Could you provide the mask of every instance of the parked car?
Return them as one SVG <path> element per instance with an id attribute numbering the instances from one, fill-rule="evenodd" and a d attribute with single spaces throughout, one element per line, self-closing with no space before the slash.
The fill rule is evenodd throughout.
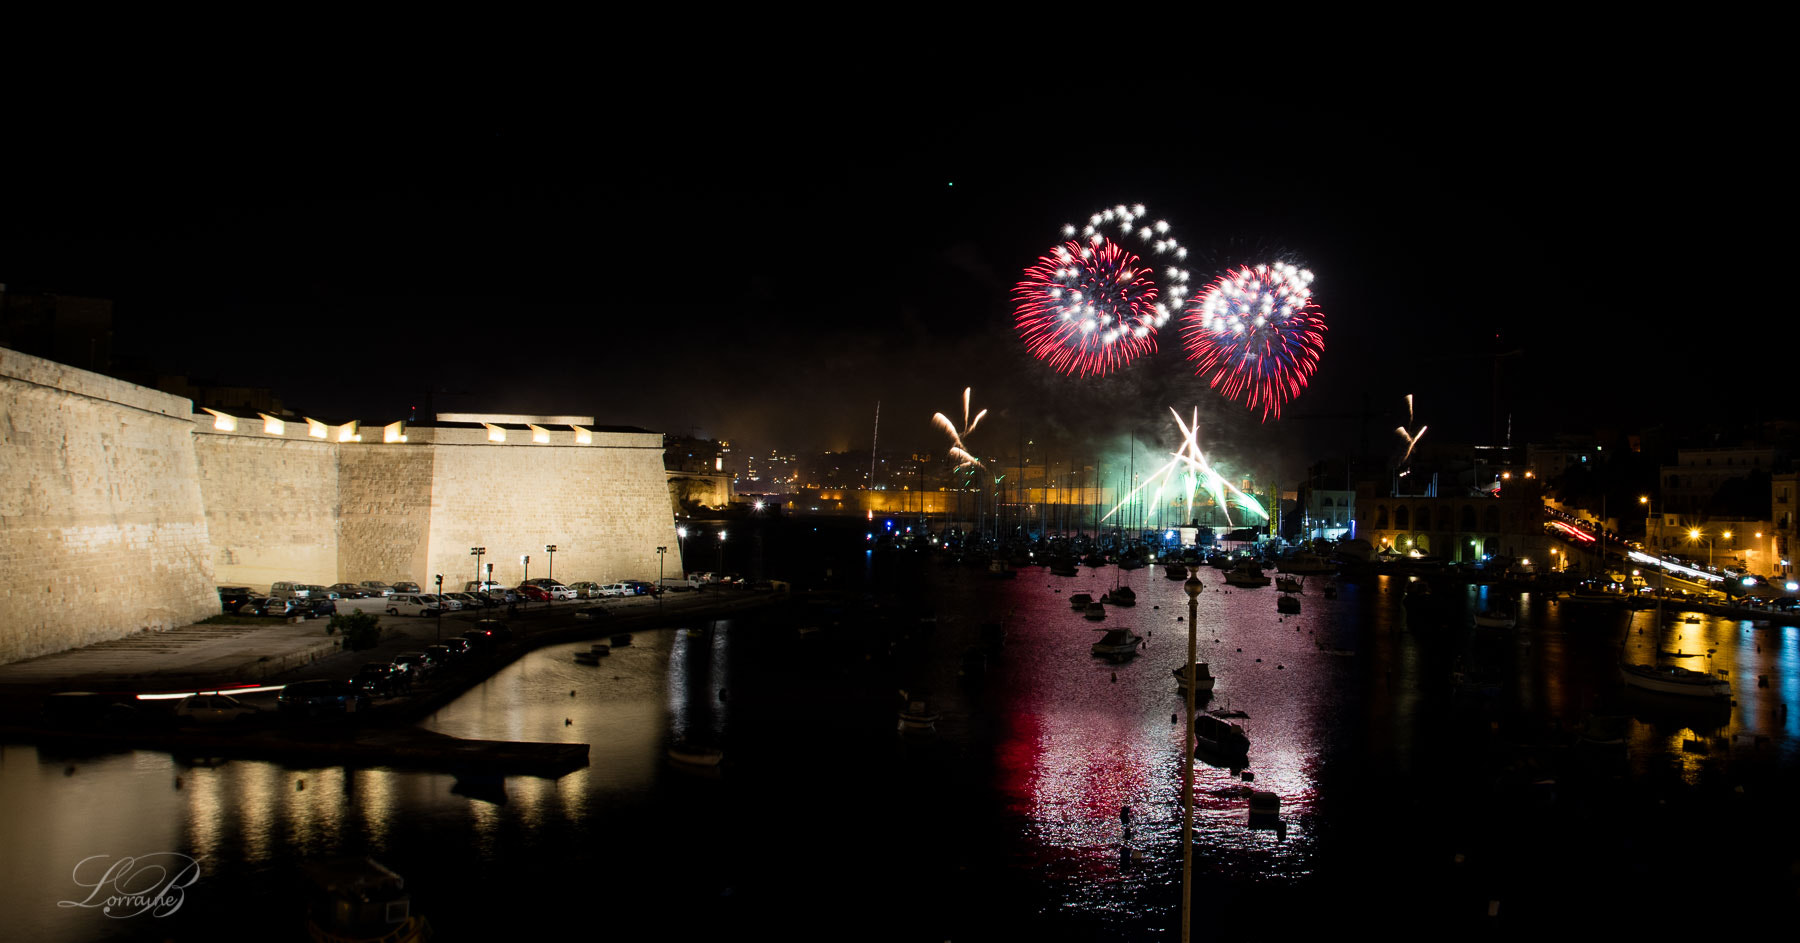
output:
<path id="1" fill-rule="evenodd" d="M 352 684 L 369 694 L 375 696 L 389 696 L 403 692 L 409 685 L 410 680 L 405 670 L 388 663 L 369 662 L 364 664 L 350 680 Z"/>
<path id="2" fill-rule="evenodd" d="M 394 583 L 391 588 L 393 593 L 404 593 L 417 594 L 422 591 L 417 583 L 403 581 Z"/>
<path id="3" fill-rule="evenodd" d="M 481 593 L 507 588 L 497 581 L 485 580 L 483 581 L 465 581 L 462 592 L 470 593 Z"/>
<path id="4" fill-rule="evenodd" d="M 221 586 L 217 588 L 223 610 L 228 613 L 236 613 L 246 603 L 250 601 L 253 595 L 249 587 L 229 587 Z"/>
<path id="5" fill-rule="evenodd" d="M 444 593 L 445 597 L 459 604 L 462 609 L 470 609 L 487 608 L 493 604 L 486 597 L 464 592 Z"/>
<path id="6" fill-rule="evenodd" d="M 534 584 L 526 583 L 517 587 L 516 591 L 523 600 L 536 601 L 549 601 L 551 597 L 548 591 L 542 587 Z"/>
<path id="7" fill-rule="evenodd" d="M 277 581 L 272 584 L 269 594 L 271 597 L 290 598 L 304 598 L 311 594 L 307 584 L 291 581 Z"/>
<path id="8" fill-rule="evenodd" d="M 384 597 L 391 595 L 394 591 L 393 587 L 382 581 L 369 580 L 363 581 L 359 584 L 371 597 L 378 596 Z"/>
<path id="9" fill-rule="evenodd" d="M 662 580 L 662 589 L 667 590 L 681 591 L 696 590 L 705 584 L 701 580 L 694 578 L 683 578 L 667 577 Z"/>
<path id="10" fill-rule="evenodd" d="M 534 585 L 544 590 L 552 600 L 575 599 L 576 595 L 572 589 L 564 584 L 551 578 L 540 578 L 527 581 L 528 585 Z"/>
<path id="11" fill-rule="evenodd" d="M 285 617 L 305 614 L 307 602 L 301 597 L 275 597 L 259 597 L 254 602 L 256 614 L 260 616 Z"/>
<path id="12" fill-rule="evenodd" d="M 432 667 L 434 673 L 449 667 L 460 657 L 460 653 L 447 644 L 435 644 L 430 646 L 426 646 L 423 651 Z M 465 641 L 458 639 L 454 641 Z"/>
<path id="13" fill-rule="evenodd" d="M 512 640 L 512 632 L 506 623 L 498 620 L 486 619 L 476 621 L 470 631 L 480 633 L 495 643 Z M 464 633 L 466 637 L 470 633 Z"/>
<path id="14" fill-rule="evenodd" d="M 446 610 L 444 602 L 434 595 L 396 594 L 387 598 L 387 612 L 392 615 L 401 616 L 435 616 Z"/>
<path id="15" fill-rule="evenodd" d="M 453 658 L 460 658 L 471 654 L 474 649 L 473 644 L 466 638 L 459 636 L 444 640 L 443 646 L 449 650 Z"/>
<path id="16" fill-rule="evenodd" d="M 502 587 L 497 589 L 489 590 L 481 595 L 490 600 L 491 605 L 509 605 L 519 602 L 522 598 L 516 590 Z"/>
<path id="17" fill-rule="evenodd" d="M 371 593 L 359 584 L 343 582 L 331 585 L 328 589 L 337 595 L 338 599 L 351 599 L 370 598 Z"/>
<path id="18" fill-rule="evenodd" d="M 218 694 L 194 694 L 182 699 L 175 708 L 175 717 L 178 724 L 239 724 L 251 722 L 264 712 L 260 709 L 244 703 L 228 695 Z"/>
<path id="19" fill-rule="evenodd" d="M 436 667 L 423 652 L 403 652 L 395 656 L 393 664 L 406 670 L 410 678 L 424 679 L 434 673 Z"/>
<path id="20" fill-rule="evenodd" d="M 308 618 L 328 618 L 337 612 L 337 600 L 326 596 L 317 596 L 304 600 L 300 600 L 302 612 Z"/>
<path id="21" fill-rule="evenodd" d="M 657 589 L 651 582 L 640 580 L 624 580 L 622 583 L 632 595 L 655 595 Z"/>
<path id="22" fill-rule="evenodd" d="M 297 681 L 285 686 L 277 696 L 277 711 L 285 716 L 302 716 L 317 717 L 330 714 L 356 713 L 366 711 L 370 703 L 368 695 L 347 681 L 331 679 Z"/>
<path id="23" fill-rule="evenodd" d="M 633 594 L 624 583 L 614 583 L 601 586 L 601 597 L 621 597 Z"/>
<path id="24" fill-rule="evenodd" d="M 573 590 L 579 599 L 595 598 L 599 596 L 600 585 L 591 581 L 579 581 L 568 585 L 569 589 Z"/>

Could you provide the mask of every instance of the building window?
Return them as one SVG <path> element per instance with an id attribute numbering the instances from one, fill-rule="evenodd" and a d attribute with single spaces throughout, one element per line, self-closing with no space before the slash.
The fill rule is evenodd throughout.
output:
<path id="1" fill-rule="evenodd" d="M 1431 516 L 1429 507 L 1422 507 L 1418 509 L 1416 517 L 1417 521 L 1416 526 L 1419 531 L 1428 531 L 1431 527 Z"/>
<path id="2" fill-rule="evenodd" d="M 1410 514 L 1409 509 L 1405 506 L 1400 506 L 1395 509 L 1394 516 L 1395 528 L 1399 530 L 1405 530 L 1410 529 Z"/>
<path id="3" fill-rule="evenodd" d="M 1377 508 L 1376 530 L 1384 530 L 1388 528 L 1388 514 L 1386 506 L 1382 505 Z"/>

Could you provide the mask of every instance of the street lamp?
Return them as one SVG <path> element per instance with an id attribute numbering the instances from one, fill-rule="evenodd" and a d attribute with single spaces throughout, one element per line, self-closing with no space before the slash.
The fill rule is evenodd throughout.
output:
<path id="1" fill-rule="evenodd" d="M 657 590 L 658 600 L 660 604 L 661 595 L 664 590 L 663 576 L 664 572 L 664 556 L 666 553 L 666 546 L 658 546 L 656 549 L 659 559 L 659 579 L 657 585 Z"/>
<path id="2" fill-rule="evenodd" d="M 1654 552 L 1655 543 L 1652 539 L 1650 524 L 1652 514 L 1651 509 L 1650 500 L 1648 496 L 1640 496 L 1639 500 L 1645 507 L 1646 519 L 1645 542 L 1647 552 Z"/>
<path id="3" fill-rule="evenodd" d="M 521 585 L 528 581 L 528 571 L 529 555 L 521 555 L 520 560 L 522 568 L 522 574 Z"/>
<path id="4" fill-rule="evenodd" d="M 727 536 L 727 531 L 721 530 L 718 534 L 719 539 L 718 546 L 718 566 L 715 577 L 723 577 L 723 546 Z"/>
<path id="5" fill-rule="evenodd" d="M 446 604 L 442 589 L 443 581 L 443 574 L 437 574 L 435 578 L 437 592 L 436 621 L 436 626 L 434 634 L 434 641 L 441 642 L 441 627 L 443 614 Z"/>
<path id="6" fill-rule="evenodd" d="M 486 552 L 485 547 L 472 547 L 470 552 L 476 559 L 476 566 L 475 575 L 477 584 L 481 585 L 481 558 Z"/>
<path id="7" fill-rule="evenodd" d="M 1194 734 L 1197 645 L 1197 597 L 1204 586 L 1197 577 L 1191 576 L 1183 585 L 1189 599 L 1186 710 L 1186 725 L 1184 733 L 1183 776 L 1183 860 L 1182 943 L 1186 943 L 1190 938 L 1192 853 Z"/>
<path id="8" fill-rule="evenodd" d="M 558 549 L 555 544 L 546 545 L 545 550 L 549 558 L 548 565 L 548 571 L 547 576 L 553 580 L 553 573 L 554 553 Z"/>

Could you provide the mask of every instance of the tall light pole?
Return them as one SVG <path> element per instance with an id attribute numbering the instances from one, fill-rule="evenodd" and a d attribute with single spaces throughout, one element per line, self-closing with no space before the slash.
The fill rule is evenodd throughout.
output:
<path id="1" fill-rule="evenodd" d="M 1183 585 L 1189 599 L 1186 710 L 1186 722 L 1184 734 L 1183 772 L 1183 852 L 1182 943 L 1188 943 L 1190 936 L 1192 897 L 1192 852 L 1194 736 L 1195 690 L 1197 686 L 1197 597 L 1204 586 L 1196 576 L 1191 576 Z"/>
<path id="2" fill-rule="evenodd" d="M 544 547 L 549 559 L 547 577 L 553 579 L 553 573 L 554 553 L 557 549 L 556 545 L 550 544 Z"/>
<path id="3" fill-rule="evenodd" d="M 443 578 L 442 574 L 437 574 L 435 579 L 437 591 L 436 622 L 434 641 L 441 642 L 441 629 L 443 612 L 447 604 L 442 593 Z"/>
<path id="4" fill-rule="evenodd" d="M 524 585 L 528 580 L 528 571 L 529 555 L 521 555 L 520 559 L 522 568 L 522 574 L 521 585 Z"/>
<path id="5" fill-rule="evenodd" d="M 664 587 L 663 579 L 664 569 L 663 563 L 666 552 L 666 546 L 658 546 L 656 549 L 659 559 L 659 579 L 657 585 L 657 595 L 659 606 Z"/>
<path id="6" fill-rule="evenodd" d="M 685 539 L 688 535 L 688 529 L 684 526 L 678 526 L 676 532 L 678 539 L 678 555 L 684 568 L 683 575 L 685 579 Z"/>
<path id="7" fill-rule="evenodd" d="M 716 577 L 723 577 L 723 548 L 727 535 L 727 531 L 721 530 L 718 534 L 719 539 L 718 546 L 718 569 L 715 574 Z"/>
<path id="8" fill-rule="evenodd" d="M 485 547 L 472 547 L 470 552 L 476 559 L 475 580 L 478 586 L 482 584 L 481 575 L 481 558 L 486 552 Z"/>
<path id="9" fill-rule="evenodd" d="M 1645 506 L 1646 520 L 1646 552 L 1655 553 L 1660 557 L 1660 553 L 1655 548 L 1655 543 L 1652 538 L 1650 523 L 1652 515 L 1652 507 L 1648 496 L 1639 496 L 1640 503 Z"/>

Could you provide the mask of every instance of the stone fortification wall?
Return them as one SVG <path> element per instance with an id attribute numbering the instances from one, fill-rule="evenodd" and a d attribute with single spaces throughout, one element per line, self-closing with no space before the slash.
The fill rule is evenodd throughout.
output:
<path id="1" fill-rule="evenodd" d="M 432 499 L 436 452 L 430 445 L 345 443 L 339 447 L 338 486 L 338 543 L 337 578 L 326 582 L 378 580 L 390 583 L 409 581 L 425 586 L 430 572 L 427 555 L 432 523 Z M 461 589 L 462 577 L 446 573 L 446 589 Z"/>
<path id="2" fill-rule="evenodd" d="M 432 525 L 426 578 L 443 573 L 447 589 L 474 578 L 476 561 L 469 548 L 480 546 L 488 550 L 481 562 L 494 564 L 494 579 L 513 586 L 526 576 L 519 557 L 529 555 L 530 577 L 553 576 L 562 582 L 657 578 L 657 546 L 677 547 L 659 434 L 593 432 L 591 443 L 577 443 L 573 431 L 549 432 L 548 442 L 490 443 L 484 430 L 442 428 L 415 430 L 419 442 L 429 442 L 436 455 L 432 494 Z M 544 546 L 557 545 L 553 572 Z M 678 557 L 668 562 L 679 572 Z"/>
<path id="3" fill-rule="evenodd" d="M 212 428 L 210 417 L 195 420 L 195 446 L 211 544 L 212 565 L 221 585 L 244 585 L 263 592 L 278 579 L 330 585 L 338 580 L 338 445 L 305 436 L 305 426 L 288 425 L 285 436 L 263 433 L 259 419 L 252 431 L 222 432 Z"/>
<path id="4" fill-rule="evenodd" d="M 0 348 L 0 452 L 4 485 L 0 490 L 0 664 L 124 636 L 140 629 L 167 629 L 219 613 L 210 556 L 207 523 L 198 480 L 189 400 Z"/>

